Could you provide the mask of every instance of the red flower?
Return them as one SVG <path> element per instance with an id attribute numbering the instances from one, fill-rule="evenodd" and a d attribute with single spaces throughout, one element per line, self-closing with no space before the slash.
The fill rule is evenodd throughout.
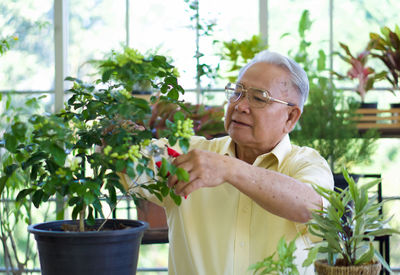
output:
<path id="1" fill-rule="evenodd" d="M 174 158 L 180 156 L 180 153 L 179 153 L 173 149 L 169 147 L 167 147 L 167 151 L 168 155 Z M 160 161 L 158 161 L 155 163 L 158 168 L 160 168 L 162 164 L 162 162 Z M 168 171 L 167 176 L 167 178 L 170 174 Z M 187 199 L 187 196 L 184 196 L 185 199 Z"/>
<path id="2" fill-rule="evenodd" d="M 174 158 L 179 156 L 181 154 L 179 153 L 173 149 L 169 147 L 167 147 L 167 149 L 168 155 Z"/>

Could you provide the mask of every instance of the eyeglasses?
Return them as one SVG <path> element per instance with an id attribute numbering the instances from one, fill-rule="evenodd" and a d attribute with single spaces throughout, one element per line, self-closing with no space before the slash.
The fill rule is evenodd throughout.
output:
<path id="1" fill-rule="evenodd" d="M 291 103 L 287 102 L 277 99 L 273 98 L 268 91 L 255 88 L 245 88 L 242 84 L 238 84 L 228 83 L 225 87 L 225 91 L 227 100 L 231 103 L 237 102 L 241 98 L 246 94 L 250 106 L 254 108 L 261 108 L 265 107 L 268 103 L 273 102 L 284 104 L 290 106 L 296 106 L 296 104 Z"/>

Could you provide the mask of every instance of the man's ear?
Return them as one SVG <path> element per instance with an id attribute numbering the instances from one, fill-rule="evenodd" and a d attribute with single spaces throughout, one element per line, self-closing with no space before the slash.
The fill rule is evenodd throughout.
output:
<path id="1" fill-rule="evenodd" d="M 292 106 L 294 107 L 290 107 L 289 113 L 287 118 L 285 128 L 285 132 L 288 133 L 292 131 L 295 125 L 299 119 L 301 115 L 301 109 L 297 106 Z"/>

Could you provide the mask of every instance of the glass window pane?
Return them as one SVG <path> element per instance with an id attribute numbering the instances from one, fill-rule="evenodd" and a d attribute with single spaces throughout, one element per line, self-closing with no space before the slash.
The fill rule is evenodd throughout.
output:
<path id="1" fill-rule="evenodd" d="M 88 74 L 93 73 L 93 67 L 85 63 L 92 59 L 102 59 L 113 50 L 119 50 L 122 48 L 121 44 L 125 44 L 126 37 L 125 33 L 125 0 L 106 0 L 98 1 L 92 0 L 88 1 L 70 0 L 69 3 L 69 46 L 68 51 L 69 75 L 84 79 Z"/>
<path id="2" fill-rule="evenodd" d="M 8 37 L 17 37 L 10 49 L 1 57 L 0 74 L 0 90 L 35 90 L 39 91 L 50 90 L 54 85 L 54 74 L 53 9 L 53 0 L 34 0 L 18 1 L 0 0 L 0 6 L 1 14 L 0 19 L 1 39 Z"/>
<path id="3" fill-rule="evenodd" d="M 313 57 L 317 56 L 318 50 L 323 49 L 328 55 L 329 45 L 329 1 L 310 0 L 310 1 L 279 0 L 281 1 L 269 1 L 269 37 L 268 42 L 270 50 L 276 51 L 282 54 L 286 54 L 291 50 L 293 55 L 297 52 L 299 45 L 299 40 L 298 27 L 301 16 L 304 10 L 308 10 L 312 25 L 310 31 L 306 33 L 306 40 L 311 42 L 309 54 Z M 283 34 L 287 34 L 283 38 Z"/>
<path id="4" fill-rule="evenodd" d="M 138 49 L 142 52 L 157 49 L 160 54 L 170 56 L 181 73 L 181 83 L 185 89 L 194 89 L 196 86 L 196 60 L 194 57 L 196 53 L 196 34 L 193 28 L 195 22 L 189 18 L 196 13 L 189 9 L 189 4 L 182 0 L 159 1 L 151 0 L 146 1 L 131 1 L 131 18 L 132 18 L 130 46 Z M 223 0 L 219 1 L 201 0 L 199 3 L 199 13 L 201 20 L 201 24 L 214 22 L 216 25 L 209 36 L 202 35 L 199 40 L 200 51 L 204 56 L 200 58 L 200 63 L 204 63 L 215 67 L 220 62 L 220 57 L 216 55 L 221 51 L 219 44 L 212 43 L 214 40 L 225 41 L 233 39 L 248 39 L 254 34 L 258 34 L 258 0 L 244 1 L 233 1 Z M 209 82 L 203 79 L 202 87 L 207 86 Z"/>

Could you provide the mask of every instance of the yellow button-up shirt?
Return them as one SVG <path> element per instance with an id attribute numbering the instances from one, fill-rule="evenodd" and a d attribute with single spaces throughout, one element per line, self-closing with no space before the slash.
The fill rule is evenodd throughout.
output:
<path id="1" fill-rule="evenodd" d="M 306 228 L 303 224 L 293 222 L 272 214 L 262 208 L 247 196 L 228 183 L 225 183 L 213 188 L 203 188 L 195 191 L 189 195 L 187 199 L 183 199 L 181 206 L 176 206 L 170 198 L 161 203 L 154 197 L 149 196 L 150 200 L 165 207 L 169 228 L 169 275 L 242 275 L 251 273 L 248 269 L 250 265 L 259 261 L 275 252 L 279 240 L 283 235 L 287 241 L 293 240 L 299 232 L 300 235 L 297 240 L 296 263 L 301 274 L 313 274 L 312 267 L 305 269 L 300 266 L 308 254 L 304 249 L 310 245 Z M 304 183 L 315 184 L 328 188 L 333 188 L 333 176 L 327 163 L 314 149 L 292 145 L 287 135 L 282 140 L 271 152 L 259 156 L 252 165 L 273 170 L 292 177 Z M 190 144 L 190 148 L 197 148 L 235 157 L 235 145 L 229 136 L 211 140 L 207 140 L 201 137 L 193 137 Z"/>

